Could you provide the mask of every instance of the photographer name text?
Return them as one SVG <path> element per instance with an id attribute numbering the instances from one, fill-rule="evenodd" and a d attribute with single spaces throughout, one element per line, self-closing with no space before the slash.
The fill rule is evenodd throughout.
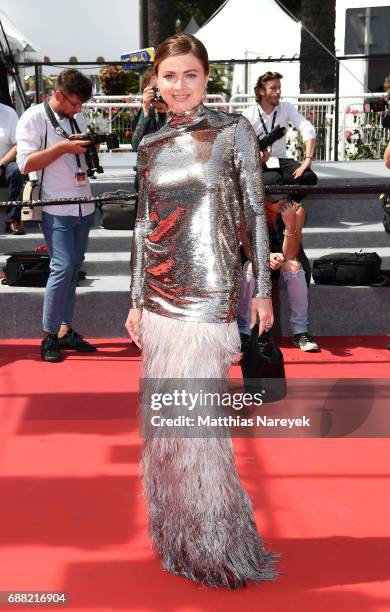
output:
<path id="1" fill-rule="evenodd" d="M 197 415 L 197 417 L 193 417 L 182 415 L 171 418 L 163 417 L 160 415 L 153 415 L 150 420 L 152 427 L 247 427 L 261 427 L 270 428 L 281 427 L 291 429 L 296 427 L 300 428 L 311 427 L 310 417 L 303 416 L 299 418 L 288 418 L 270 417 L 262 415 L 258 415 L 254 418 L 247 418 L 228 416 L 224 416 L 214 417 Z"/>

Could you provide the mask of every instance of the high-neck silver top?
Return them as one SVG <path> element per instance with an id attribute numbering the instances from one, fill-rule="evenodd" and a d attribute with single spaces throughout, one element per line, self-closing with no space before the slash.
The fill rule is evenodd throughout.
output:
<path id="1" fill-rule="evenodd" d="M 269 297 L 271 293 L 268 236 L 264 206 L 264 191 L 257 139 L 249 121 L 242 116 L 208 109 L 201 105 L 194 110 L 179 116 L 172 115 L 165 126 L 157 132 L 144 137 L 138 151 L 139 206 L 133 237 L 131 259 L 131 308 L 144 308 L 157 314 L 188 321 L 211 322 L 230 322 L 235 319 L 241 275 L 241 264 L 239 251 L 240 233 L 246 230 L 252 254 L 256 297 Z"/>

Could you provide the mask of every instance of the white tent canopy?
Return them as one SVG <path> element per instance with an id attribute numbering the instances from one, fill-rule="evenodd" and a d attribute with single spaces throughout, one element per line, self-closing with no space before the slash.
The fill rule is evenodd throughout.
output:
<path id="1" fill-rule="evenodd" d="M 293 19 L 273 0 L 227 0 L 217 13 L 195 34 L 205 45 L 211 60 L 247 59 L 261 58 L 261 62 L 250 65 L 248 76 L 249 91 L 253 92 L 253 87 L 259 75 L 267 70 L 278 71 L 284 76 L 283 87 L 291 96 L 299 92 L 299 62 L 292 63 L 276 62 L 267 64 L 266 58 L 274 58 L 299 56 L 300 46 L 300 24 Z M 233 93 L 243 92 L 245 88 L 244 66 L 238 66 L 235 71 L 233 87 Z"/>
<path id="2" fill-rule="evenodd" d="M 196 35 L 206 46 L 211 60 L 224 59 L 243 59 L 260 56 L 265 58 L 270 57 L 292 56 L 299 53 L 300 45 L 300 24 L 296 22 L 273 0 L 228 0 L 216 14 L 203 27 L 199 29 Z"/>
<path id="3" fill-rule="evenodd" d="M 0 8 L 0 19 L 5 33 L 12 51 L 35 52 L 37 49 L 16 27 L 3 11 Z M 0 38 L 4 46 L 4 39 L 2 31 L 0 34 Z"/>

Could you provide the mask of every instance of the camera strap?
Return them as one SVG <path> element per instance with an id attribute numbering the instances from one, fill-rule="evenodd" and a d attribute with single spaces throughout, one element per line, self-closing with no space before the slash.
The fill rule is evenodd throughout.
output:
<path id="1" fill-rule="evenodd" d="M 267 136 L 269 133 L 261 113 L 260 110 L 259 105 L 258 107 L 258 112 L 261 123 L 264 131 Z M 271 131 L 274 129 L 275 125 L 276 118 L 277 112 L 277 108 L 276 108 L 273 114 L 272 124 L 271 127 Z"/>
<path id="2" fill-rule="evenodd" d="M 77 123 L 73 116 L 68 119 L 72 130 L 72 134 L 78 133 L 82 133 L 81 132 Z M 79 154 L 75 154 L 78 171 L 81 172 L 81 163 Z"/>
<path id="3" fill-rule="evenodd" d="M 49 104 L 45 99 L 44 104 L 45 111 L 54 129 L 57 134 L 65 139 L 69 139 L 69 135 L 60 125 L 57 120 L 54 113 Z M 73 133 L 81 133 L 78 125 L 74 117 L 68 117 L 69 122 Z M 75 154 L 77 166 L 79 171 L 81 171 L 81 163 L 79 154 Z"/>

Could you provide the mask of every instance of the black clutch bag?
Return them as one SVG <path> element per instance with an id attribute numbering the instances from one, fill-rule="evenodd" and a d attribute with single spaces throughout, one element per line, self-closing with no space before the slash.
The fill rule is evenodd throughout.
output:
<path id="1" fill-rule="evenodd" d="M 287 396 L 287 388 L 283 355 L 279 347 L 269 332 L 264 332 L 259 338 L 258 333 L 258 325 L 255 325 L 250 336 L 245 335 L 241 335 L 243 356 L 240 363 L 241 367 L 245 392 L 253 395 L 256 393 L 261 393 L 263 403 L 277 402 Z"/>

